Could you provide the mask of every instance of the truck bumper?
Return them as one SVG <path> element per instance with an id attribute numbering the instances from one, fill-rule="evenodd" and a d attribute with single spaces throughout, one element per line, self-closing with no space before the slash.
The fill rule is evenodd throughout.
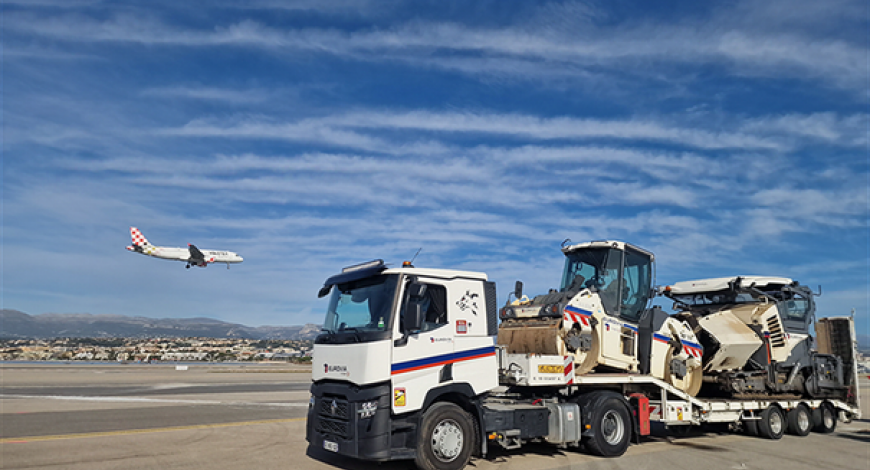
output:
<path id="1" fill-rule="evenodd" d="M 391 446 L 391 428 L 390 383 L 384 383 L 361 387 L 347 383 L 323 381 L 312 385 L 313 404 L 309 409 L 306 430 L 306 439 L 312 447 L 359 459 L 377 461 L 386 461 L 394 458 Z M 364 416 L 363 404 L 377 402 L 373 416 Z"/>

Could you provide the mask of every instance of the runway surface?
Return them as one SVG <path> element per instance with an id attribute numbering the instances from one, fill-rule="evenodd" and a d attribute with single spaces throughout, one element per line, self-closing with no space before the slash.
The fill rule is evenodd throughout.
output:
<path id="1" fill-rule="evenodd" d="M 350 460 L 316 449 L 309 450 L 304 438 L 311 372 L 284 365 L 192 365 L 185 371 L 170 365 L 134 365 L 0 364 L 0 469 L 212 469 L 371 469 L 373 464 Z M 494 449 L 486 459 L 474 459 L 472 469 L 663 469 L 762 469 L 815 470 L 819 468 L 870 469 L 870 419 L 840 425 L 833 435 L 812 434 L 805 438 L 786 436 L 777 442 L 735 434 L 702 432 L 686 437 L 656 437 L 630 447 L 626 455 L 616 459 L 603 459 L 543 444 L 529 445 L 513 452 Z M 865 416 L 870 418 L 870 382 L 862 381 L 862 402 Z M 385 470 L 414 468 L 410 462 L 389 462 L 378 467 Z"/>

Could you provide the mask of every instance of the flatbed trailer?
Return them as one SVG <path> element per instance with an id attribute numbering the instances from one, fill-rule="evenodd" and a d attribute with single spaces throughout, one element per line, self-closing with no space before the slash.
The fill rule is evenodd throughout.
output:
<path id="1" fill-rule="evenodd" d="M 651 423 L 659 423 L 671 429 L 680 429 L 707 424 L 728 424 L 734 430 L 742 429 L 751 434 L 771 439 L 780 439 L 786 432 L 804 437 L 813 430 L 824 433 L 834 432 L 837 420 L 848 421 L 861 417 L 856 380 L 851 393 L 852 401 L 796 397 L 705 398 L 690 395 L 664 381 L 648 375 L 621 373 L 594 373 L 578 376 L 565 372 L 565 366 L 572 363 L 573 357 L 505 353 L 502 349 L 499 354 L 502 387 L 489 394 L 482 402 L 485 409 L 490 402 L 498 403 L 501 410 L 508 409 L 510 404 L 529 404 L 550 407 L 550 414 L 558 414 L 565 404 L 576 403 L 578 430 L 554 432 L 551 428 L 543 439 L 556 444 L 577 445 L 583 442 L 593 454 L 609 457 L 622 455 L 632 439 L 639 443 L 641 437 L 650 434 Z M 496 430 L 489 426 L 488 440 L 509 449 L 518 447 L 525 441 L 514 436 L 533 436 L 534 429 L 522 429 L 519 419 L 501 419 L 516 424 L 516 429 Z M 554 438 L 561 435 L 580 436 L 576 441 Z M 625 418 L 624 409 L 628 409 L 629 422 Z"/>

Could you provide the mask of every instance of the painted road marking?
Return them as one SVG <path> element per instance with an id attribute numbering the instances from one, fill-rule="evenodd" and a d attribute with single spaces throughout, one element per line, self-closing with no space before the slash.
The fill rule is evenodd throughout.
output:
<path id="1" fill-rule="evenodd" d="M 294 418 L 223 423 L 169 427 L 98 432 L 58 435 L 19 437 L 0 439 L 0 444 L 19 444 L 35 442 L 63 440 L 102 437 L 133 435 L 150 433 L 154 433 L 217 428 L 269 424 L 274 424 L 303 421 L 306 417 Z"/>
<path id="2" fill-rule="evenodd" d="M 106 396 L 102 397 L 88 396 L 41 395 L 4 395 L 0 394 L 0 399 L 43 399 L 60 400 L 83 401 L 108 402 L 151 403 L 174 404 L 209 405 L 238 405 L 257 406 L 280 407 L 309 407 L 308 402 L 288 403 L 278 403 L 256 402 L 204 400 L 163 399 L 136 397 L 124 397 Z"/>

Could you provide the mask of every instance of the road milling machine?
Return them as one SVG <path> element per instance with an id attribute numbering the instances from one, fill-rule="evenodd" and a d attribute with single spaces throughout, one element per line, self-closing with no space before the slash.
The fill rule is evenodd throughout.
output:
<path id="1" fill-rule="evenodd" d="M 814 294 L 811 289 L 788 278 L 774 277 L 744 276 L 680 282 L 660 289 L 660 293 L 674 300 L 675 318 L 690 325 L 703 347 L 703 374 L 705 385 L 704 394 L 712 396 L 743 397 L 766 395 L 797 395 L 802 397 L 847 399 L 854 371 L 848 370 L 852 355 L 851 332 L 838 331 L 838 324 L 822 319 L 814 325 L 819 341 L 816 349 L 811 334 L 815 311 Z"/>
<path id="2" fill-rule="evenodd" d="M 669 383 L 691 395 L 697 394 L 702 384 L 701 360 L 704 353 L 690 325 L 679 318 L 670 316 L 659 307 L 648 307 L 654 295 L 654 254 L 637 247 L 620 241 L 599 241 L 571 244 L 566 241 L 561 248 L 566 258 L 560 289 L 529 299 L 522 295 L 522 283 L 518 281 L 514 295 L 517 299 L 501 309 L 497 343 L 505 346 L 508 353 L 574 356 L 574 374 L 581 375 L 593 372 L 626 372 L 652 375 Z"/>

